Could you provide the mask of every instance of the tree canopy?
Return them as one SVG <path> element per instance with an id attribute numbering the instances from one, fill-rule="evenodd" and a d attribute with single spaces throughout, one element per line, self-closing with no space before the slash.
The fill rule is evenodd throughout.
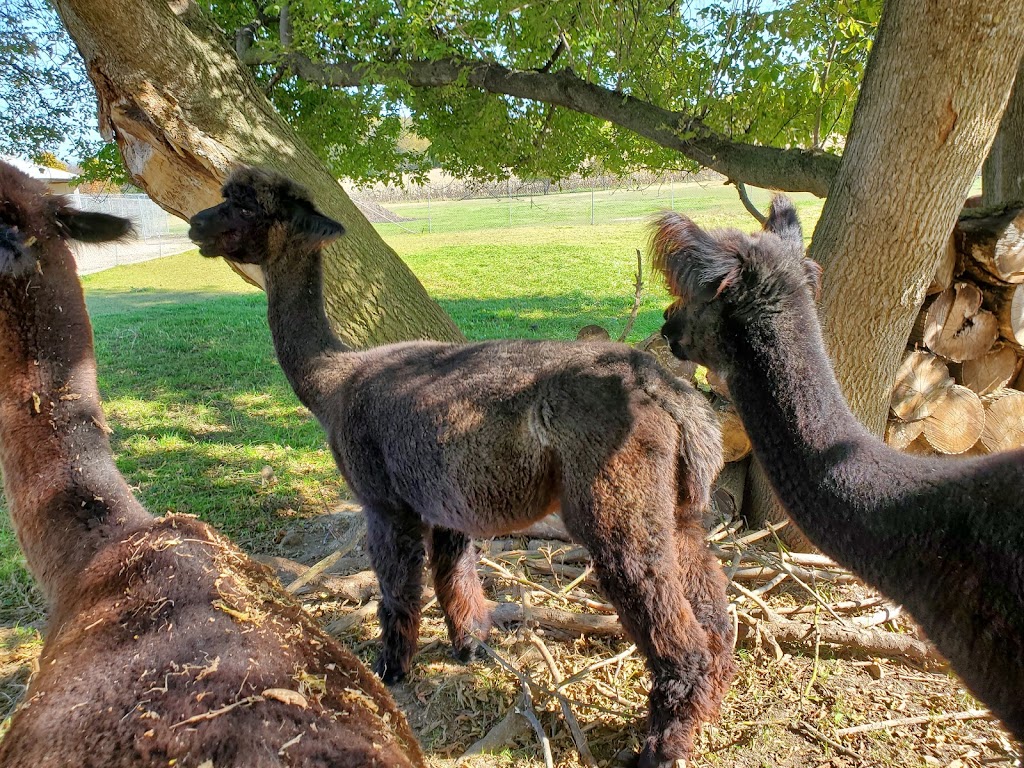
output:
<path id="1" fill-rule="evenodd" d="M 601 168 L 605 170 L 715 168 L 734 180 L 824 195 L 839 163 L 833 151 L 846 134 L 881 6 L 881 0 L 739 0 L 735 2 L 589 3 L 522 3 L 517 0 L 409 0 L 400 4 L 383 0 L 289 0 L 258 9 L 249 3 L 205 0 L 221 27 L 235 32 L 241 59 L 255 68 L 273 102 L 337 174 L 360 179 L 392 178 L 437 164 L 458 175 L 495 179 L 511 174 L 557 177 Z M 400 152 L 403 121 L 431 143 L 425 153 Z"/>
<path id="2" fill-rule="evenodd" d="M 96 99 L 78 53 L 56 14 L 45 0 L 0 0 L 0 113 L 3 117 L 3 129 L 0 133 L 0 153 L 30 156 L 46 151 L 57 153 L 61 150 L 81 155 L 94 151 L 98 142 L 95 129 Z"/>

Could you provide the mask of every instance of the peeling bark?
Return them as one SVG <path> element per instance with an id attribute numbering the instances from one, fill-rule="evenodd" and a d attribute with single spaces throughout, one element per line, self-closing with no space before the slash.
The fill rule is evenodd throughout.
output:
<path id="1" fill-rule="evenodd" d="M 247 69 L 240 64 L 228 42 L 192 0 L 55 0 L 54 4 L 83 57 L 98 94 L 100 132 L 117 141 L 133 179 L 163 208 L 184 218 L 219 201 L 219 188 L 232 168 L 242 163 L 273 167 L 309 188 L 322 211 L 344 223 L 348 233 L 325 251 L 325 303 L 335 329 L 346 342 L 357 346 L 414 338 L 462 339 L 450 318 L 428 296 L 415 277 L 354 206 L 333 177 L 270 104 Z M 260 285 L 259 270 L 245 273 L 250 282 Z"/>

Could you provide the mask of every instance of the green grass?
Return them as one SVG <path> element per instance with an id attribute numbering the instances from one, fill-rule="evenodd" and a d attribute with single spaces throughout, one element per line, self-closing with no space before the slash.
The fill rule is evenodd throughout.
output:
<path id="1" fill-rule="evenodd" d="M 87 276 L 83 280 L 94 329 L 100 382 L 118 464 L 144 503 L 153 513 L 179 512 L 199 515 L 251 550 L 267 551 L 289 521 L 331 509 L 345 492 L 315 419 L 299 404 L 276 363 L 265 319 L 265 297 L 218 260 L 206 260 L 192 252 Z M 606 219 L 627 220 L 618 224 L 525 227 L 485 229 L 490 201 L 432 205 L 431 213 L 443 206 L 451 230 L 441 234 L 412 234 L 387 224 L 379 229 L 470 339 L 513 337 L 572 339 L 583 324 L 600 323 L 617 337 L 632 304 L 636 249 L 646 247 L 645 212 L 624 193 L 619 195 L 615 209 L 605 202 Z M 41 603 L 33 591 L 6 514 L 0 514 L 0 624 L 38 620 Z M 676 186 L 675 204 L 705 226 L 755 227 L 730 189 Z M 645 264 L 646 296 L 631 338 L 640 339 L 658 327 L 667 296 Z M 821 201 L 795 195 L 808 237 L 820 211 Z M 545 204 L 584 205 L 589 212 L 589 193 L 561 196 Z M 277 480 L 266 484 L 260 470 L 269 464 Z M 754 199 L 764 208 L 768 194 L 757 192 Z"/>

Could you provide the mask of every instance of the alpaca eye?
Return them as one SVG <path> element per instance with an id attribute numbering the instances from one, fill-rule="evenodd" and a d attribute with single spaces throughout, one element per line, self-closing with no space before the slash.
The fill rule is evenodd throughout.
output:
<path id="1" fill-rule="evenodd" d="M 245 218 L 251 218 L 255 216 L 257 212 L 254 208 L 246 206 L 241 206 L 240 211 L 241 215 Z"/>

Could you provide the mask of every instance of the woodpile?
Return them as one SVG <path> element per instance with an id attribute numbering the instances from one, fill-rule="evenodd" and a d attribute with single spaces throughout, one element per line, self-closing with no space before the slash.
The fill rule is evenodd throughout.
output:
<path id="1" fill-rule="evenodd" d="M 964 210 L 928 289 L 928 296 L 913 327 L 905 359 L 896 374 L 885 438 L 892 447 L 914 453 L 926 454 L 975 455 L 1024 446 L 1024 287 L 1024 210 L 1018 207 L 984 211 Z"/>

